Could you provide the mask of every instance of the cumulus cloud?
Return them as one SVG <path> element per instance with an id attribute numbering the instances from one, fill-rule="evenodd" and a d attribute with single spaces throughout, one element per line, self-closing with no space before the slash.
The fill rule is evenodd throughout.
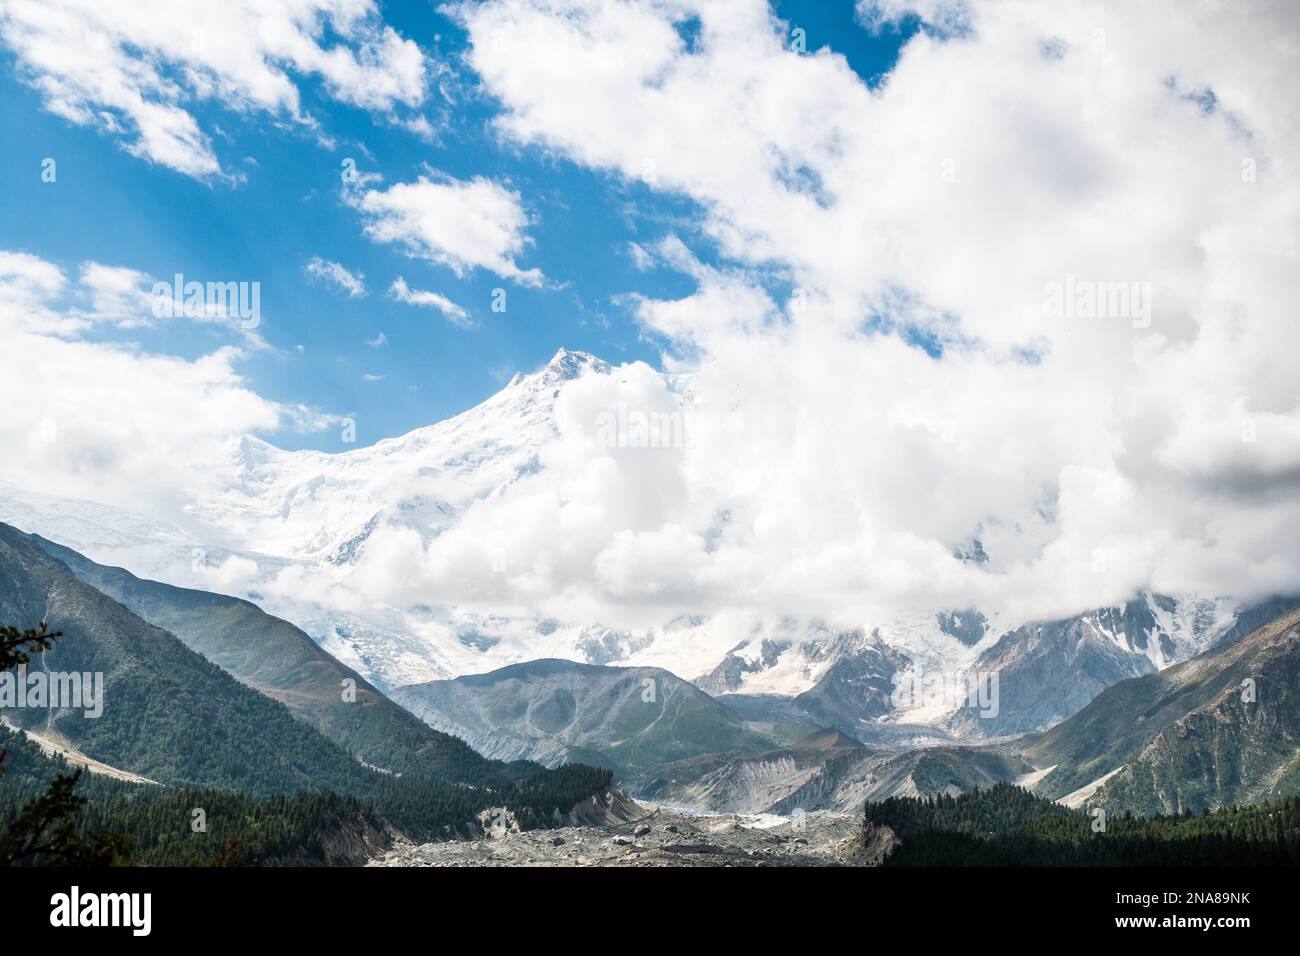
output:
<path id="1" fill-rule="evenodd" d="M 139 0 L 124 4 L 106 4 L 92 0 L 0 0 L 0 40 L 14 52 L 21 76 L 41 94 L 48 110 L 78 125 L 95 126 L 124 139 L 129 152 L 197 179 L 226 175 L 210 140 L 192 111 L 195 102 L 213 101 L 241 113 L 261 112 L 311 128 L 317 123 L 302 106 L 300 88 L 291 75 L 317 80 L 332 99 L 389 116 L 399 109 L 418 107 L 424 99 L 429 68 L 418 46 L 382 23 L 372 0 L 237 0 L 219 5 L 198 0 Z"/>
<path id="2" fill-rule="evenodd" d="M 709 582 L 690 573 L 706 562 L 696 560 L 694 568 L 665 560 L 662 575 L 652 574 L 639 549 L 651 547 L 659 558 L 681 554 L 686 542 L 698 545 L 698 533 L 664 526 L 677 522 L 693 523 L 705 504 L 693 505 L 683 467 L 690 433 L 680 400 L 653 369 L 638 362 L 608 375 L 587 374 L 570 381 L 548 379 L 515 385 L 527 396 L 533 387 L 559 388 L 554 407 L 555 436 L 538 447 L 536 468 L 527 468 L 524 477 L 492 474 L 502 466 L 495 461 L 474 479 L 488 490 L 504 477 L 506 486 L 475 501 L 429 543 L 409 527 L 381 526 L 369 537 L 348 586 L 397 605 L 426 602 L 508 611 L 553 612 L 566 619 L 606 619 L 612 605 L 625 604 L 624 613 L 660 615 L 666 605 L 707 597 Z M 394 502 L 404 496 L 462 498 L 467 488 L 453 473 L 441 478 L 423 468 L 418 476 L 388 472 L 386 487 L 366 491 Z M 505 443 L 517 440 L 509 430 L 504 435 L 469 435 L 467 440 Z M 480 452 L 447 448 L 454 460 L 479 457 Z M 498 400 L 513 407 L 509 388 Z M 513 420 L 503 423 L 511 430 L 519 428 Z M 463 426 L 448 434 L 467 434 Z"/>
<path id="3" fill-rule="evenodd" d="M 0 250 L 0 330 L 8 333 L 27 330 L 42 330 L 50 334 L 69 333 L 85 326 L 85 321 L 72 316 L 56 313 L 48 304 L 65 290 L 67 281 L 61 269 L 53 264 L 27 253 Z"/>
<path id="4" fill-rule="evenodd" d="M 115 267 L 91 261 L 82 265 L 79 283 L 89 293 L 92 319 L 111 321 L 123 327 L 130 327 L 148 324 L 153 318 L 151 285 L 153 280 L 142 271 L 127 267 Z"/>
<path id="5" fill-rule="evenodd" d="M 879 24 L 914 9 L 931 27 L 912 36 L 885 81 L 872 90 L 838 54 L 792 52 L 787 29 L 761 0 L 703 3 L 495 0 L 456 8 L 473 44 L 468 59 L 503 108 L 495 123 L 507 138 L 697 201 L 701 226 L 723 257 L 706 267 L 674 236 L 638 248 L 694 277 L 698 290 L 671 302 L 632 296 L 641 323 L 664 343 L 670 368 L 690 378 L 692 443 L 651 456 L 665 471 L 647 488 L 606 449 L 566 437 L 542 457 L 549 469 L 467 514 L 465 537 L 444 533 L 428 548 L 430 581 L 445 574 L 468 593 L 509 580 L 518 595 L 608 606 L 653 601 L 670 610 L 758 606 L 860 615 L 971 605 L 1022 618 L 1069 613 L 1126 598 L 1139 588 L 1248 596 L 1300 588 L 1298 402 L 1290 356 L 1300 344 L 1291 309 L 1300 291 L 1300 182 L 1294 171 L 1300 124 L 1282 91 L 1298 67 L 1296 8 L 1277 2 L 1244 19 L 1226 9 L 1096 4 L 864 4 L 863 20 Z M 518 574 L 473 577 L 482 540 L 505 540 Z M 977 539 L 990 558 L 985 564 L 960 560 Z M 1076 308 L 1054 312 L 1050 303 L 1068 289 Z"/>
<path id="6" fill-rule="evenodd" d="M 42 334 L 71 336 L 102 325 L 126 329 L 139 329 L 178 319 L 223 326 L 241 336 L 245 345 L 262 350 L 268 347 L 256 330 L 260 322 L 260 289 L 255 293 L 256 282 L 221 281 L 201 282 L 181 276 L 179 288 L 176 277 L 160 282 L 142 270 L 124 266 L 113 266 L 91 260 L 81 264 L 76 282 L 69 282 L 59 266 L 26 253 L 0 250 L 0 329 L 32 330 Z"/>
<path id="7" fill-rule="evenodd" d="M 856 11 L 859 20 L 872 32 L 878 33 L 888 28 L 899 28 L 908 17 L 917 17 L 921 22 L 922 28 L 934 35 L 946 38 L 968 34 L 971 28 L 971 12 L 966 0 L 857 0 Z"/>
<path id="8" fill-rule="evenodd" d="M 396 244 L 411 256 L 447 266 L 461 277 L 474 268 L 482 268 L 524 285 L 539 286 L 544 278 L 538 269 L 521 270 L 514 260 L 532 240 L 525 234 L 530 221 L 519 194 L 482 176 L 463 181 L 440 175 L 433 178 L 423 177 L 412 183 L 398 183 L 385 190 L 365 190 L 351 199 L 365 217 L 365 233 L 378 242 Z"/>
<path id="9" fill-rule="evenodd" d="M 242 349 L 227 345 L 192 360 L 89 338 L 95 318 L 105 317 L 126 328 L 150 322 L 149 304 L 136 294 L 149 277 L 134 270 L 84 263 L 77 282 L 69 281 L 60 266 L 27 254 L 0 251 L 0 377 L 10 384 L 0 414 L 0 443 L 11 451 L 0 464 L 0 480 L 58 495 L 89 498 L 161 516 L 177 517 L 183 496 L 207 486 L 213 462 L 224 460 L 241 435 L 251 431 L 316 430 L 330 420 L 313 409 L 269 401 L 251 390 L 236 369 Z"/>
<path id="10" fill-rule="evenodd" d="M 339 263 L 313 256 L 304 267 L 305 274 L 314 281 L 321 281 L 345 293 L 351 298 L 363 297 L 366 293 L 363 274 L 352 272 Z"/>
<path id="11" fill-rule="evenodd" d="M 435 309 L 441 312 L 452 323 L 463 328 L 474 328 L 474 322 L 465 310 L 447 297 L 431 291 L 410 288 L 402 276 L 398 276 L 391 285 L 388 294 L 398 301 L 415 306 Z M 373 344 L 384 344 L 380 342 Z"/>

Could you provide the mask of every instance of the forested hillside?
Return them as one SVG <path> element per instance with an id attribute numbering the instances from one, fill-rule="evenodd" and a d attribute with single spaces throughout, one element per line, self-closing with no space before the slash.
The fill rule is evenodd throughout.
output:
<path id="1" fill-rule="evenodd" d="M 396 830 L 419 840 L 482 832 L 476 814 L 497 804 L 505 808 L 523 829 L 560 825 L 575 804 L 610 787 L 610 773 L 574 764 L 549 773 L 532 764 L 504 768 L 498 788 L 490 792 L 403 778 L 383 778 L 367 797 L 315 792 L 254 798 L 231 792 L 193 787 L 174 789 L 83 774 L 73 791 L 86 802 L 71 815 L 73 831 L 81 837 L 112 833 L 127 839 L 120 863 L 155 865 L 349 864 L 363 863 L 369 852 L 388 844 Z M 0 836 L 57 775 L 72 770 L 62 758 L 47 756 L 25 736 L 0 726 L 0 751 L 6 752 L 0 781 Z M 202 810 L 204 829 L 194 830 L 195 810 Z"/>
<path id="2" fill-rule="evenodd" d="M 882 860 L 886 866 L 1225 866 L 1294 865 L 1300 862 L 1300 797 L 1248 807 L 1229 807 L 1201 813 L 1143 818 L 1121 813 L 1101 819 L 1087 812 L 1070 810 L 1005 782 L 986 790 L 973 790 L 955 797 L 943 795 L 921 798 L 899 797 L 865 805 L 864 844 L 877 843 L 884 827 L 900 842 Z"/>

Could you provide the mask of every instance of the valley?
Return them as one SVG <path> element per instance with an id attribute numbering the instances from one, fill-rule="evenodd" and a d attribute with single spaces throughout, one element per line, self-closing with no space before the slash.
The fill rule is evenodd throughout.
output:
<path id="1" fill-rule="evenodd" d="M 879 861 L 880 847 L 864 848 L 859 842 L 861 819 L 857 813 L 813 812 L 796 819 L 727 814 L 717 815 L 684 814 L 667 808 L 646 806 L 635 819 L 602 827 L 565 827 L 546 831 L 490 833 L 478 839 L 425 844 L 400 843 L 368 864 L 372 866 L 424 867 L 429 866 L 472 867 L 515 866 L 560 867 L 694 867 L 841 866 L 869 865 Z"/>
<path id="2" fill-rule="evenodd" d="M 598 385 L 613 369 L 593 356 L 561 350 L 540 372 L 517 376 L 498 395 L 456 418 L 352 454 L 290 453 L 246 437 L 216 473 L 225 490 L 190 504 L 185 528 L 106 507 L 0 486 L 0 544 L 0 615 L 28 626 L 44 621 L 64 635 L 37 659 L 44 669 L 103 673 L 109 706 L 100 721 L 2 706 L 4 721 L 50 761 L 11 776 L 11 801 L 55 766 L 85 767 L 125 821 L 130 799 L 164 804 L 187 787 L 237 794 L 277 821 L 279 796 L 325 791 L 346 802 L 308 805 L 344 852 L 296 858 L 390 865 L 837 865 L 864 861 L 846 842 L 865 808 L 893 800 L 944 799 L 1012 784 L 1065 809 L 1176 815 L 1300 792 L 1300 735 L 1295 687 L 1300 600 L 1285 595 L 1242 602 L 1216 596 L 1137 593 L 1125 602 L 1055 620 L 1021 621 L 968 609 L 900 615 L 865 626 L 843 626 L 815 616 L 682 615 L 643 629 L 472 610 L 413 594 L 394 604 L 348 598 L 349 611 L 297 597 L 326 583 L 336 598 L 366 573 L 365 555 L 394 533 L 429 541 L 452 533 L 477 507 L 527 482 L 565 413 L 558 397 L 572 384 Z M 250 862 L 274 862 L 298 851 L 279 846 L 253 852 Z M 990 560 L 977 540 L 959 558 L 978 567 Z M 661 383 L 689 403 L 689 383 L 668 377 Z M 104 789 L 110 781 L 151 795 Z M 177 858 L 202 859 L 195 846 Z"/>
<path id="3" fill-rule="evenodd" d="M 1016 629 L 979 651 L 984 638 L 971 634 L 978 659 L 997 662 L 1000 694 L 983 717 L 956 704 L 918 724 L 899 719 L 891 703 L 912 659 L 873 633 L 768 649 L 766 658 L 724 667 L 692 683 L 660 667 L 540 659 L 475 674 L 381 690 L 294 626 L 244 599 L 152 581 L 94 561 L 62 545 L 0 524 L 0 612 L 23 621 L 40 613 L 63 636 L 38 659 L 47 670 L 104 671 L 107 706 L 100 720 L 73 719 L 66 711 L 3 708 L 8 732 L 26 734 L 47 770 L 64 760 L 106 780 L 95 787 L 145 785 L 149 801 L 166 802 L 180 787 L 209 787 L 259 798 L 323 788 L 363 802 L 337 816 L 341 840 L 355 848 L 335 859 L 386 865 L 842 865 L 881 861 L 852 842 L 864 807 L 899 800 L 950 798 L 1011 784 L 1071 810 L 1170 815 L 1286 797 L 1300 790 L 1296 696 L 1300 610 L 1283 598 L 1211 622 L 1220 637 L 1190 659 L 1177 663 L 1168 602 L 1151 601 L 1058 624 Z M 1053 705 L 1066 717 L 1040 730 L 1043 660 L 1061 655 L 1084 661 L 1094 686 L 1080 684 L 1074 702 Z M 744 674 L 778 666 L 790 650 L 807 663 L 827 663 L 813 686 L 797 695 L 742 693 Z M 1121 660 L 1117 635 L 1143 654 L 1111 673 L 1094 666 L 1097 659 Z M 1026 660 L 1037 677 L 1022 707 L 1018 669 Z M 177 750 L 178 731 L 198 746 Z M 173 691 L 184 673 L 183 710 Z M 33 781 L 39 766 L 11 779 Z"/>

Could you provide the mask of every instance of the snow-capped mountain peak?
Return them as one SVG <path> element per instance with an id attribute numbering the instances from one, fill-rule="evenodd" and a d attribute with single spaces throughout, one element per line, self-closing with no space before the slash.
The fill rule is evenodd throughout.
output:
<path id="1" fill-rule="evenodd" d="M 249 550 L 286 558 L 346 564 L 358 555 L 369 535 L 384 526 L 411 528 L 426 542 L 441 533 L 474 501 L 485 499 L 537 467 L 537 449 L 555 436 L 554 407 L 561 386 L 586 374 L 609 374 L 610 365 L 590 354 L 562 349 L 534 374 L 517 374 L 508 386 L 462 414 L 368 446 L 333 454 L 311 450 L 285 451 L 255 436 L 242 436 L 216 471 L 221 487 L 191 504 L 189 511 L 204 523 L 236 532 Z"/>
<path id="2" fill-rule="evenodd" d="M 543 385 L 552 385 L 577 378 L 586 373 L 608 374 L 611 369 L 608 363 L 588 353 L 560 348 L 550 360 L 539 374 Z"/>

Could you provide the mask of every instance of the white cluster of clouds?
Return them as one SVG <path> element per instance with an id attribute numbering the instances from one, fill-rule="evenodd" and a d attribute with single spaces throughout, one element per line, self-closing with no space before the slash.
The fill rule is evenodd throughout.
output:
<path id="1" fill-rule="evenodd" d="M 414 289 L 410 287 L 402 276 L 398 276 L 390 286 L 388 294 L 397 301 L 416 306 L 435 309 L 442 313 L 452 323 L 465 328 L 473 327 L 473 320 L 463 308 L 442 294 L 427 290 Z"/>
<path id="2" fill-rule="evenodd" d="M 524 285 L 539 286 L 544 278 L 538 269 L 521 269 L 514 260 L 531 241 L 526 232 L 531 221 L 519 193 L 481 176 L 464 181 L 436 173 L 409 183 L 397 183 L 387 189 L 364 189 L 352 200 L 365 218 L 365 233 L 377 242 L 394 244 L 411 256 L 451 268 L 458 277 L 477 267 Z"/>
<path id="3" fill-rule="evenodd" d="M 340 263 L 317 256 L 313 256 L 304 267 L 305 274 L 314 281 L 322 282 L 344 293 L 351 298 L 359 298 L 367 295 L 363 274 L 352 272 Z"/>
<path id="4" fill-rule="evenodd" d="M 418 108 L 425 98 L 430 67 L 417 44 L 382 23 L 374 0 L 136 0 L 126 3 L 105 3 L 100 0 L 0 0 L 0 40 L 15 53 L 21 74 L 42 95 L 47 109 L 77 124 L 97 127 L 124 138 L 131 153 L 196 178 L 226 176 L 209 134 L 193 113 L 193 104 L 208 101 L 242 113 L 260 112 L 313 130 L 319 124 L 303 106 L 295 77 L 319 78 L 327 94 L 337 101 L 373 111 L 426 136 L 429 122 L 420 116 L 400 116 L 398 110 Z"/>
<path id="5" fill-rule="evenodd" d="M 1024 618 L 1068 613 L 1126 598 L 1137 589 L 1250 596 L 1300 587 L 1300 397 L 1292 361 L 1300 342 L 1292 310 L 1300 292 L 1300 127 L 1288 86 L 1300 63 L 1300 11 L 1285 3 L 1262 4 L 1248 18 L 1225 6 L 973 3 L 921 9 L 935 24 L 912 38 L 881 88 L 872 90 L 813 35 L 807 56 L 790 50 L 790 29 L 762 1 L 491 0 L 457 8 L 474 44 L 468 60 L 503 108 L 497 126 L 507 138 L 695 200 L 724 265 L 702 265 L 675 236 L 642 251 L 695 276 L 699 291 L 683 300 L 639 300 L 639 317 L 692 377 L 691 447 L 627 462 L 581 437 L 551 451 L 546 471 L 471 512 L 464 536 L 444 535 L 427 548 L 428 581 L 455 581 L 461 593 L 497 589 L 474 542 L 506 542 L 517 594 L 622 605 L 651 597 L 678 611 L 745 604 L 859 614 L 972 605 Z M 1151 321 L 1051 317 L 1045 290 L 1066 283 L 1150 283 Z M 868 28 L 915 5 L 863 5 Z M 978 538 L 991 560 L 978 566 L 952 556 Z M 909 342 L 920 337 L 943 349 L 937 359 Z"/>
<path id="6" fill-rule="evenodd" d="M 606 413 L 622 406 L 631 415 L 684 416 L 679 398 L 668 389 L 662 376 L 643 363 L 632 363 L 607 374 L 587 374 L 567 382 L 541 377 L 519 383 L 436 438 L 429 435 L 402 449 L 414 457 L 406 474 L 395 470 L 396 449 L 353 466 L 349 476 L 383 468 L 384 484 L 366 488 L 369 503 L 388 497 L 393 518 L 419 515 L 419 502 L 435 498 L 469 505 L 433 538 L 410 524 L 384 526 L 370 536 L 359 560 L 345 580 L 347 589 L 396 606 L 431 604 L 521 615 L 550 615 L 569 622 L 603 621 L 638 626 L 662 623 L 665 607 L 713 605 L 725 562 L 706 562 L 696 528 L 711 521 L 708 501 L 691 501 L 686 440 L 657 444 L 610 442 L 611 430 L 596 427 Z M 527 464 L 527 449 L 511 449 L 512 443 L 532 440 L 511 397 L 512 388 L 539 401 L 558 391 L 551 420 L 559 437 L 538 440 L 536 467 Z M 423 464 L 433 460 L 487 459 L 476 475 L 435 478 Z M 513 452 L 517 458 L 504 474 L 497 473 Z M 499 420 L 507 429 L 498 435 L 493 425 Z"/>
<path id="7" fill-rule="evenodd" d="M 29 254 L 0 251 L 0 375 L 7 384 L 5 401 L 0 404 L 0 446 L 8 450 L 0 464 L 0 480 L 57 495 L 92 498 L 126 509 L 178 513 L 184 501 L 209 485 L 211 462 L 221 459 L 241 434 L 289 429 L 315 430 L 333 420 L 311 409 L 269 401 L 248 387 L 236 368 L 246 349 L 228 344 L 192 359 L 148 351 L 134 343 L 103 340 L 94 333 L 97 323 L 127 330 L 153 322 L 148 300 L 151 278 L 135 270 L 87 261 L 72 280 L 60 266 Z"/>

